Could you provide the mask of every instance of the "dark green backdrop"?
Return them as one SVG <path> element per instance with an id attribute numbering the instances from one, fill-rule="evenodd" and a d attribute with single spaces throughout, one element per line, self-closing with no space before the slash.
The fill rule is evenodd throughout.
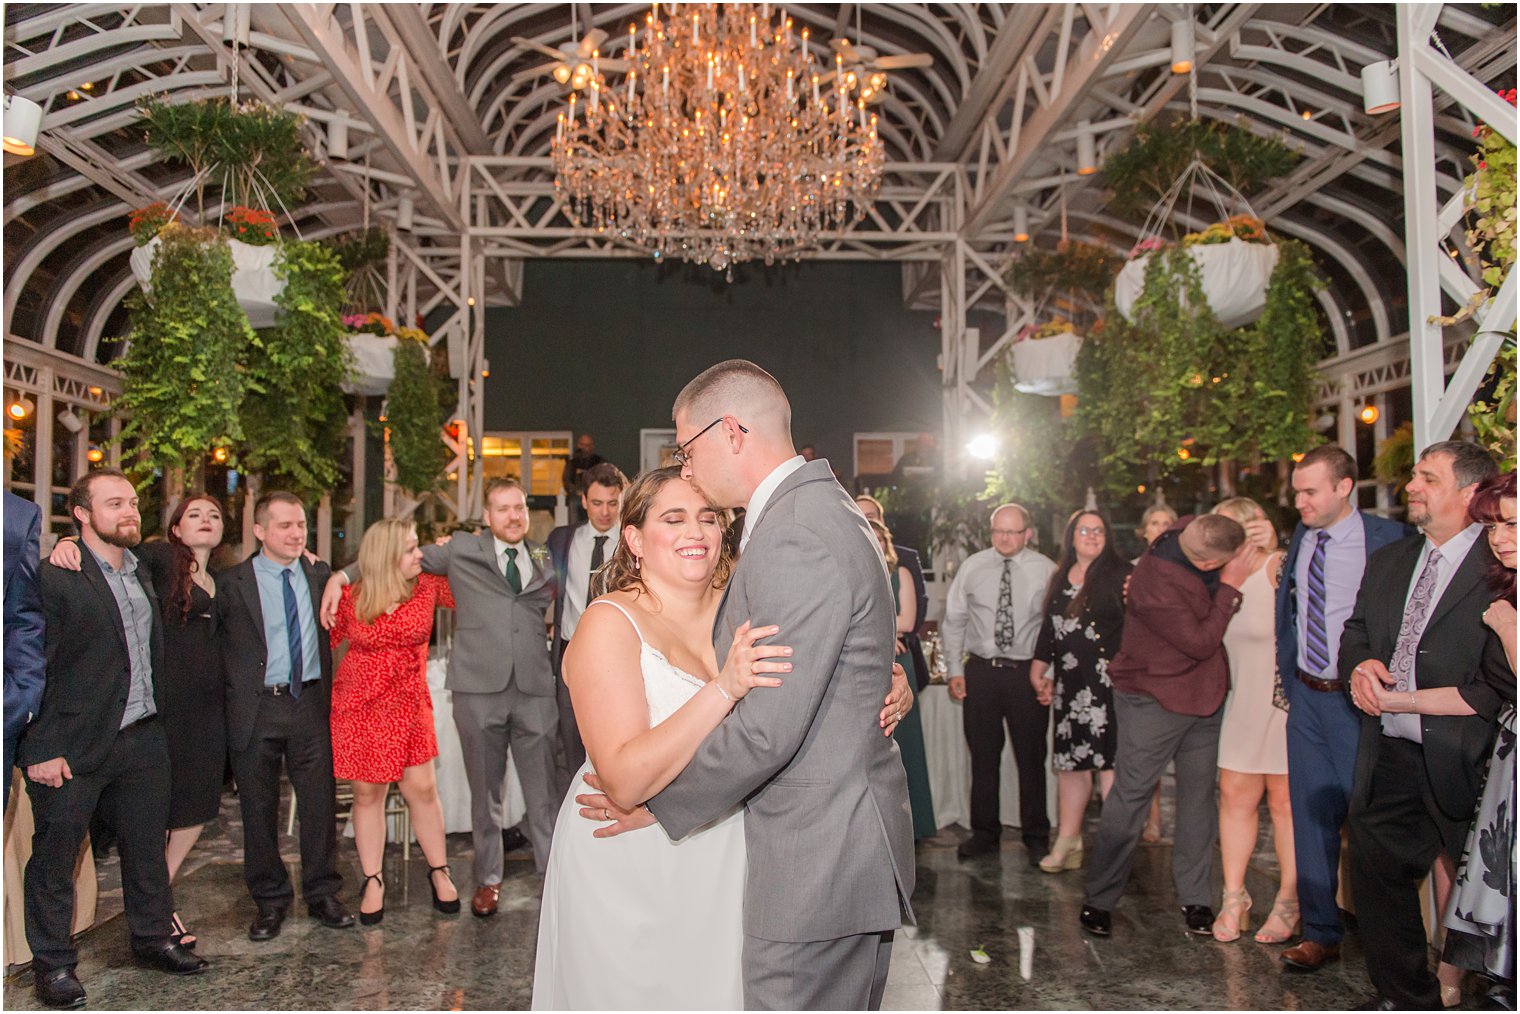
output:
<path id="1" fill-rule="evenodd" d="M 492 370 L 486 381 L 485 422 L 487 430 L 569 430 L 593 433 L 601 453 L 631 474 L 638 466 L 640 428 L 669 428 L 671 402 L 684 384 L 701 370 L 728 357 L 750 358 L 779 378 L 792 402 L 797 445 L 811 442 L 848 477 L 852 469 L 852 433 L 872 430 L 939 431 L 942 407 L 936 361 L 940 343 L 934 313 L 904 310 L 900 265 L 867 263 L 809 263 L 770 268 L 741 266 L 731 284 L 706 267 L 622 259 L 617 261 L 528 261 L 521 306 L 486 311 L 486 353 Z"/>

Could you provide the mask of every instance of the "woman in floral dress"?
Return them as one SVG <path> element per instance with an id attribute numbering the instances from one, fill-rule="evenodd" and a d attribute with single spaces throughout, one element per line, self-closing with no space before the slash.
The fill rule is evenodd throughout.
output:
<path id="1" fill-rule="evenodd" d="M 1052 765 L 1058 776 L 1058 833 L 1051 851 L 1039 864 L 1049 874 L 1081 868 L 1083 861 L 1082 824 L 1092 790 L 1093 772 L 1097 771 L 1100 791 L 1105 798 L 1112 784 L 1117 739 L 1108 664 L 1120 645 L 1124 615 L 1123 589 L 1132 567 L 1118 556 L 1108 538 L 1108 524 L 1100 512 L 1083 510 L 1073 514 L 1067 524 L 1058 563 L 1045 599 L 1044 618 L 1030 677 L 1040 701 L 1053 706 L 1055 723 Z"/>

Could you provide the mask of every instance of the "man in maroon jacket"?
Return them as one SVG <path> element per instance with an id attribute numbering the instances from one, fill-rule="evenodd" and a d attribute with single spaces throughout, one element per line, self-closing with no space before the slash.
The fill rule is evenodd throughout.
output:
<path id="1" fill-rule="evenodd" d="M 1221 639 L 1242 598 L 1238 589 L 1250 573 L 1249 557 L 1242 553 L 1246 534 L 1239 524 L 1218 514 L 1182 518 L 1157 540 L 1136 566 L 1130 582 L 1121 650 L 1107 668 L 1114 690 L 1118 743 L 1115 781 L 1103 805 L 1097 840 L 1086 874 L 1086 899 L 1079 921 L 1093 935 L 1109 936 L 1112 912 L 1125 887 L 1154 788 L 1170 760 L 1176 763 L 1177 810 L 1173 868 L 1174 882 L 1189 933 L 1209 935 L 1215 915 L 1210 907 L 1212 855 L 1217 837 L 1216 774 L 1221 711 L 1229 683 L 1229 668 Z"/>

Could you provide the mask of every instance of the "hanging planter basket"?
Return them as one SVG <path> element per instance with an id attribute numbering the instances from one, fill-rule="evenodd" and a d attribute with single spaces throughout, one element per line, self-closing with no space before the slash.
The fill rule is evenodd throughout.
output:
<path id="1" fill-rule="evenodd" d="M 250 325 L 256 329 L 273 326 L 277 309 L 276 299 L 283 290 L 285 283 L 276 273 L 274 265 L 279 253 L 278 244 L 254 245 L 230 237 L 227 241 L 233 258 L 232 288 L 239 304 L 248 316 Z M 160 241 L 156 236 L 146 244 L 134 249 L 130 256 L 130 265 L 142 289 L 150 292 L 153 258 Z"/>
<path id="2" fill-rule="evenodd" d="M 1076 363 L 1084 338 L 1071 330 L 1069 324 L 1048 324 L 1017 340 L 1012 345 L 1013 385 L 1019 392 L 1047 396 L 1057 396 L 1077 393 Z"/>
<path id="3" fill-rule="evenodd" d="M 382 336 L 365 333 L 347 335 L 346 342 L 352 357 L 354 371 L 349 381 L 343 385 L 343 390 L 350 394 L 369 396 L 382 396 L 386 394 L 395 375 L 394 356 L 399 339 L 394 336 Z"/>
<path id="4" fill-rule="evenodd" d="M 1183 236 L 1181 244 L 1198 269 L 1203 292 L 1213 314 L 1224 328 L 1238 328 L 1254 322 L 1265 307 L 1267 288 L 1280 253 L 1242 195 L 1196 158 L 1152 211 L 1128 260 L 1115 279 L 1114 304 L 1127 321 L 1134 321 L 1134 307 L 1144 287 L 1147 269 L 1158 254 L 1168 246 L 1161 233 L 1177 214 L 1184 220 L 1197 220 L 1199 215 L 1212 215 L 1214 223 L 1203 230 Z"/>

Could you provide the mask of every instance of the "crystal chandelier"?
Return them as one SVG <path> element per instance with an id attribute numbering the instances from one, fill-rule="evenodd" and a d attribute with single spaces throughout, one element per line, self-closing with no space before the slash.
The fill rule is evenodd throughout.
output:
<path id="1" fill-rule="evenodd" d="M 863 216 L 878 186 L 884 154 L 873 115 L 865 109 L 871 85 L 835 61 L 824 67 L 808 52 L 808 30 L 794 34 L 791 18 L 767 3 L 654 4 L 640 36 L 630 24 L 623 81 L 609 83 L 594 53 L 587 89 L 571 93 L 552 146 L 557 185 L 572 221 L 651 252 L 656 261 L 672 255 L 722 271 L 741 261 L 791 259 L 819 246 L 822 233 L 847 229 Z"/>

